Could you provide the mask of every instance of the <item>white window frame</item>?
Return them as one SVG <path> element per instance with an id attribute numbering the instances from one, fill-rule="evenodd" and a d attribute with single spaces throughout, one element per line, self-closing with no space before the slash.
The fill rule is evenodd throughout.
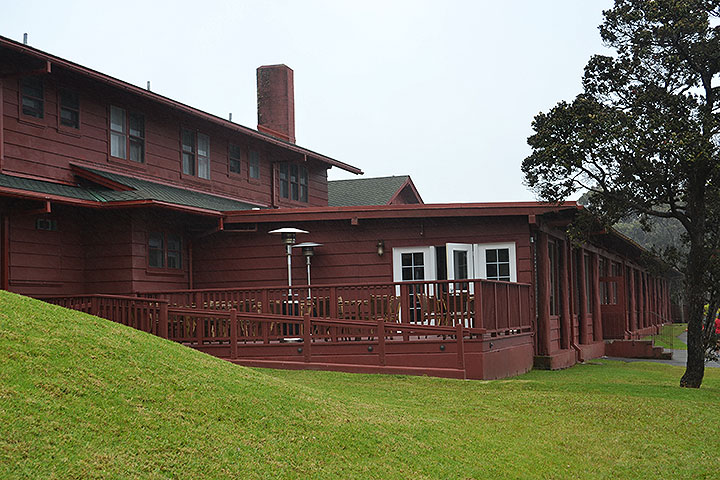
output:
<path id="1" fill-rule="evenodd" d="M 415 247 L 393 247 L 393 282 L 402 282 L 402 254 L 407 253 L 424 253 L 424 281 L 431 281 L 436 280 L 436 259 L 435 248 L 432 246 L 419 246 Z"/>
<path id="2" fill-rule="evenodd" d="M 503 242 L 501 243 L 492 243 L 476 244 L 474 245 L 475 267 L 475 272 L 478 278 L 483 279 L 487 279 L 486 260 L 486 251 L 490 249 L 496 249 L 507 248 L 509 251 L 510 275 L 510 282 L 517 282 L 517 271 L 516 250 L 516 246 L 515 242 Z"/>

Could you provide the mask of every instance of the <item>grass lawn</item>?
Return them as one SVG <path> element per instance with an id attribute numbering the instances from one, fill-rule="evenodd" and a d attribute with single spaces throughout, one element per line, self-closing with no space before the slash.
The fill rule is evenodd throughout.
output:
<path id="1" fill-rule="evenodd" d="M 655 346 L 661 346 L 664 348 L 682 350 L 687 350 L 687 345 L 676 337 L 686 331 L 687 327 L 687 323 L 682 323 L 680 324 L 672 324 L 664 325 L 658 335 L 644 337 L 643 340 L 653 340 Z"/>
<path id="2" fill-rule="evenodd" d="M 599 361 L 558 372 L 536 371 L 504 381 L 464 381 L 419 377 L 246 369 L 123 326 L 0 291 L 0 479 L 41 478 L 320 478 L 336 479 L 633 478 L 718 478 L 720 467 L 720 369 L 707 369 L 703 388 L 695 390 L 677 388 L 683 369 L 660 364 Z"/>

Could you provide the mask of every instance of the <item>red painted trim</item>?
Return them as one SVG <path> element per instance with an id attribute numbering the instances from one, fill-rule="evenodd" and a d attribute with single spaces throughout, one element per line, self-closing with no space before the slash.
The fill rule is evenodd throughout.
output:
<path id="1" fill-rule="evenodd" d="M 4 86 L 3 81 L 0 77 L 0 174 L 2 171 L 4 156 L 4 101 L 3 94 Z"/>
<path id="2" fill-rule="evenodd" d="M 419 193 L 415 187 L 410 177 L 408 176 L 406 181 L 403 184 L 388 201 L 387 204 L 388 205 L 392 204 L 402 193 L 407 187 L 416 198 L 419 204 L 424 204 L 424 203 Z"/>
<path id="3" fill-rule="evenodd" d="M 2 223 L 0 226 L 0 256 L 2 256 L 2 262 L 0 270 L 0 289 L 5 290 L 9 290 L 10 270 L 9 265 L 10 265 L 9 242 L 9 217 L 5 215 L 1 217 Z"/>
<path id="4" fill-rule="evenodd" d="M 108 188 L 115 191 L 129 191 L 133 189 L 121 183 L 117 182 L 85 169 L 77 165 L 70 164 L 70 168 L 74 174 L 82 178 L 93 182 L 97 184 Z"/>
<path id="5" fill-rule="evenodd" d="M 113 87 L 121 89 L 141 97 L 164 105 L 182 112 L 242 133 L 270 144 L 298 153 L 308 155 L 322 162 L 356 174 L 363 174 L 362 170 L 358 168 L 318 153 L 314 152 L 254 130 L 234 123 L 228 120 L 210 114 L 155 93 L 130 84 L 88 68 L 46 53 L 34 48 L 19 43 L 0 35 L 0 45 L 31 56 L 47 61 L 48 65 L 52 62 L 56 65 Z"/>
<path id="6" fill-rule="evenodd" d="M 106 202 L 91 201 L 33 192 L 5 187 L 0 187 L 0 195 L 3 195 L 18 198 L 25 198 L 44 201 L 90 208 L 105 208 L 112 209 L 116 208 L 147 207 L 153 206 L 166 208 L 172 210 L 180 211 L 216 217 L 223 217 L 221 212 L 194 207 L 183 206 L 154 200 L 138 200 L 118 202 Z"/>

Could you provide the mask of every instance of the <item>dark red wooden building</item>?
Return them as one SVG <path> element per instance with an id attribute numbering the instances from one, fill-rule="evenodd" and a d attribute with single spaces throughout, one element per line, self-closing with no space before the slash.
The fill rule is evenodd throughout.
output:
<path id="1" fill-rule="evenodd" d="M 411 180 L 369 182 L 385 200 L 376 205 L 329 206 L 327 169 L 336 168 L 359 174 L 360 169 L 294 144 L 293 71 L 282 64 L 258 68 L 258 129 L 249 129 L 0 36 L 0 288 L 93 311 L 241 363 L 281 367 L 419 373 L 468 378 L 498 378 L 526 371 L 534 365 L 557 369 L 604 354 L 607 340 L 639 338 L 670 320 L 668 282 L 651 275 L 640 260 L 642 248 L 615 232 L 600 233 L 580 249 L 571 245 L 564 232 L 580 208 L 573 201 L 559 205 L 528 203 L 424 205 Z M 300 249 L 291 249 L 293 291 L 288 288 L 286 249 L 271 231 L 284 226 L 307 230 L 297 240 L 316 242 L 308 286 L 306 261 Z M 295 337 L 303 341 L 301 348 L 285 340 Z M 350 188 L 373 193 L 360 182 Z"/>

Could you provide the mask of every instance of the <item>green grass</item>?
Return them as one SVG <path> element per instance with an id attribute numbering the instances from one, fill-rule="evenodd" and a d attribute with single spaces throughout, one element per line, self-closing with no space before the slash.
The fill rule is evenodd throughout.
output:
<path id="1" fill-rule="evenodd" d="M 43 478 L 320 478 L 337 479 L 604 478 L 717 478 L 720 467 L 720 369 L 707 369 L 702 390 L 677 388 L 683 369 L 660 364 L 599 361 L 558 372 L 537 371 L 504 381 L 464 381 L 419 377 L 280 371 L 243 368 L 110 322 L 0 291 L 0 479 Z"/>
<path id="2" fill-rule="evenodd" d="M 659 334 L 652 336 L 644 337 L 643 340 L 653 340 L 654 345 L 663 347 L 664 348 L 682 350 L 687 350 L 687 344 L 676 338 L 688 328 L 686 323 L 681 324 L 673 324 L 663 325 Z"/>

